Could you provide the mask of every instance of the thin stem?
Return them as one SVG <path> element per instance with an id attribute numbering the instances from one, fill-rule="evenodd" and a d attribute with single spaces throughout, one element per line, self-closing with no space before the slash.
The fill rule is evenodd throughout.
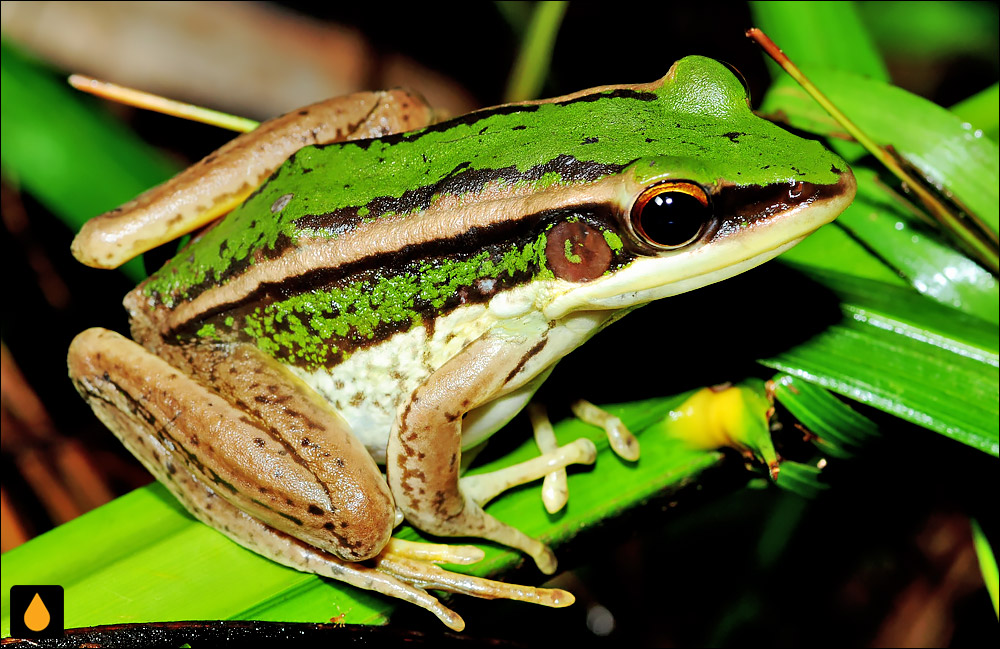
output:
<path id="1" fill-rule="evenodd" d="M 912 177 L 885 148 L 880 146 L 869 137 L 831 102 L 771 40 L 765 33 L 755 27 L 746 32 L 747 36 L 759 44 L 779 65 L 857 141 L 898 178 L 908 186 L 921 202 L 938 220 L 948 230 L 994 274 L 1000 273 L 1000 253 L 987 242 L 982 240 L 976 233 L 963 226 L 960 219 L 947 208 L 936 196 L 926 189 L 920 181 Z"/>
<path id="2" fill-rule="evenodd" d="M 254 130 L 259 126 L 259 122 L 182 102 L 83 75 L 73 74 L 69 78 L 70 85 L 79 90 L 128 105 L 208 124 L 243 133 Z"/>
<path id="3" fill-rule="evenodd" d="M 523 38 L 520 50 L 512 71 L 505 94 L 505 101 L 510 102 L 524 101 L 537 98 L 549 70 L 553 48 L 568 2 L 536 2 L 534 11 Z"/>

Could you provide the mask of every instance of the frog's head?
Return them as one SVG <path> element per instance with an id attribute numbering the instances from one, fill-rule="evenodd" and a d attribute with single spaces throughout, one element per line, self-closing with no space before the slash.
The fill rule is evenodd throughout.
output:
<path id="1" fill-rule="evenodd" d="M 619 174 L 602 180 L 602 203 L 588 215 L 581 215 L 573 227 L 560 225 L 550 230 L 547 261 L 555 276 L 566 280 L 543 309 L 553 319 L 573 311 L 592 309 L 620 309 L 692 290 L 730 277 L 775 257 L 839 215 L 852 202 L 857 184 L 845 162 L 816 142 L 804 140 L 752 114 L 742 83 L 718 62 L 690 56 L 676 63 L 656 89 L 658 100 L 670 108 L 658 112 L 663 153 L 641 157 Z"/>
<path id="2" fill-rule="evenodd" d="M 557 318 L 568 312 L 587 309 L 620 309 L 700 288 L 744 272 L 786 251 L 821 226 L 834 220 L 853 200 L 856 180 L 846 166 L 832 168 L 837 180 L 827 185 L 780 177 L 770 184 L 741 186 L 724 179 L 708 179 L 701 164 L 682 165 L 678 160 L 663 157 L 637 161 L 621 182 L 618 195 L 608 212 L 614 227 L 604 228 L 599 217 L 591 221 L 584 215 L 571 227 L 559 224 L 549 232 L 549 251 L 565 250 L 565 255 L 550 252 L 547 261 L 555 276 L 570 280 L 545 308 L 547 317 Z M 605 265 L 604 269 L 586 267 L 590 264 Z"/>

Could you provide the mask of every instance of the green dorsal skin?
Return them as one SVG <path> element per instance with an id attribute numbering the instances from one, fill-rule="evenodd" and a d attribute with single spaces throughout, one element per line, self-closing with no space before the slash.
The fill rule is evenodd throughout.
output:
<path id="1" fill-rule="evenodd" d="M 296 242 L 300 235 L 336 237 L 354 228 L 358 221 L 423 210 L 444 193 L 459 195 L 480 190 L 485 182 L 532 185 L 538 188 L 589 182 L 619 172 L 638 158 L 665 156 L 701 161 L 716 179 L 737 185 L 764 185 L 793 180 L 822 184 L 835 184 L 839 178 L 831 168 L 832 156 L 817 143 L 803 141 L 751 113 L 742 83 L 719 62 L 700 57 L 679 60 L 656 90 L 612 90 L 558 103 L 488 109 L 413 132 L 376 139 L 301 149 L 252 197 L 152 277 L 145 286 L 145 293 L 169 305 L 191 297 L 207 283 L 223 282 L 253 259 L 253 255 Z"/>

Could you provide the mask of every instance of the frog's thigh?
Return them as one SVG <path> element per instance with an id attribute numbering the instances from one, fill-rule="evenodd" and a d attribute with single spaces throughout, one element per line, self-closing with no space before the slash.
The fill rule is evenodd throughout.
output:
<path id="1" fill-rule="evenodd" d="M 191 485 L 177 483 L 175 477 L 182 468 L 232 506 L 267 525 L 346 560 L 356 561 L 376 555 L 391 536 L 395 513 L 392 497 L 374 462 L 336 414 L 324 412 L 306 396 L 295 394 L 294 386 L 270 384 L 268 368 L 254 368 L 244 364 L 217 364 L 213 383 L 223 391 L 258 379 L 260 391 L 243 390 L 247 402 L 261 405 L 261 409 L 236 407 L 239 400 L 217 394 L 128 339 L 107 330 L 93 328 L 77 336 L 69 350 L 70 377 L 98 415 L 157 478 L 171 489 L 186 506 L 192 501 L 185 494 Z M 246 546 L 257 549 L 258 543 L 245 536 L 245 517 L 229 516 L 230 522 L 207 521 Z M 286 560 L 267 552 L 270 557 L 287 564 Z M 188 506 L 197 517 L 206 514 Z"/>
<path id="2" fill-rule="evenodd" d="M 521 550 L 532 556 L 542 571 L 549 574 L 555 570 L 556 562 L 553 554 L 545 545 L 484 512 L 471 496 L 462 492 L 459 481 L 463 413 L 496 397 L 515 376 L 537 349 L 538 340 L 530 337 L 518 342 L 487 334 L 471 344 L 437 371 L 415 390 L 410 402 L 401 410 L 390 438 L 387 451 L 387 477 L 397 504 L 404 512 L 408 521 L 429 533 L 446 536 L 470 536 L 484 538 Z"/>

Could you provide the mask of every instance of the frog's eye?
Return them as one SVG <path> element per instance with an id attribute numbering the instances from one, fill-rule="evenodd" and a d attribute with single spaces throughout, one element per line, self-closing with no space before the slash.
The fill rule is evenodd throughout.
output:
<path id="1" fill-rule="evenodd" d="M 684 181 L 669 181 L 648 187 L 636 200 L 630 212 L 631 223 L 634 230 L 644 242 L 659 250 L 669 250 L 684 246 L 696 240 L 711 221 L 713 214 L 712 208 L 707 194 L 699 185 Z"/>

